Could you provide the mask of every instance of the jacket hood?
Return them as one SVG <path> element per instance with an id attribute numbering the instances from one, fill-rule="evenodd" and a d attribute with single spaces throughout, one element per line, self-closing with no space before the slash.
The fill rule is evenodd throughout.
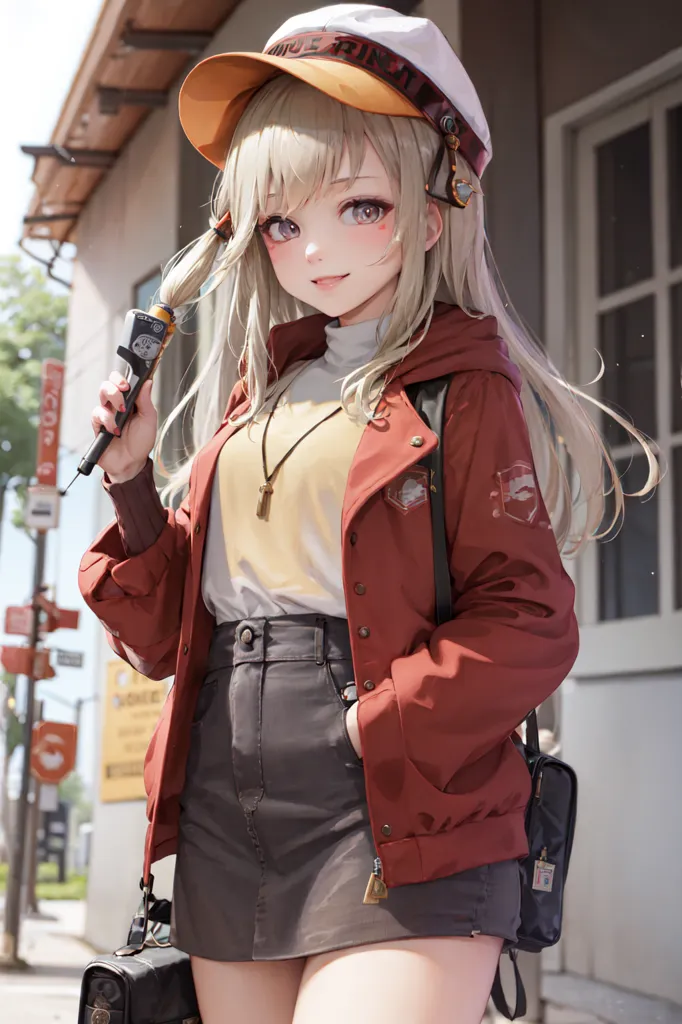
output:
<path id="1" fill-rule="evenodd" d="M 497 335 L 497 321 L 492 315 L 474 319 L 457 306 L 437 302 L 429 329 L 424 339 L 393 369 L 393 377 L 399 379 L 403 386 L 414 382 L 432 379 L 446 374 L 476 370 L 500 373 L 508 378 L 520 393 L 522 381 L 518 367 L 511 360 L 506 343 Z M 297 360 L 318 358 L 325 352 L 326 344 L 324 327 L 334 319 L 323 314 L 318 314 L 274 327 L 270 334 L 269 347 L 274 366 L 280 375 Z"/>

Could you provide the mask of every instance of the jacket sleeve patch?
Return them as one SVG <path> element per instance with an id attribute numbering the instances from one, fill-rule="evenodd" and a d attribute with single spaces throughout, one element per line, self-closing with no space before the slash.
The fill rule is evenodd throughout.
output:
<path id="1" fill-rule="evenodd" d="M 405 514 L 429 502 L 429 477 L 428 470 L 421 466 L 416 466 L 402 474 L 384 488 L 384 497 L 387 502 L 396 508 L 402 513 Z"/>
<path id="2" fill-rule="evenodd" d="M 532 524 L 538 512 L 539 505 L 537 484 L 532 466 L 525 462 L 517 462 L 497 474 L 499 485 L 499 494 L 497 495 L 502 513 L 513 520 L 526 524 Z"/>

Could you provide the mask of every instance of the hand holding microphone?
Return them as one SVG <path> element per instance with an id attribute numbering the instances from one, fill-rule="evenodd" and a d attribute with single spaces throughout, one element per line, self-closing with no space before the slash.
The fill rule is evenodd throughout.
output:
<path id="1" fill-rule="evenodd" d="M 95 465 L 99 465 L 115 484 L 132 478 L 140 472 L 155 443 L 157 424 L 157 414 L 151 400 L 152 379 L 167 343 L 175 330 L 175 314 L 166 304 L 156 303 L 148 313 L 136 309 L 129 311 L 125 318 L 123 338 L 116 352 L 125 365 L 125 374 L 114 371 L 100 387 L 99 396 L 100 403 L 92 412 L 91 420 L 96 436 L 79 465 L 77 475 L 90 475 Z"/>
<path id="2" fill-rule="evenodd" d="M 116 414 L 125 411 L 125 398 L 131 387 L 120 373 L 114 371 L 99 389 L 99 405 L 92 410 L 91 421 L 96 436 L 100 436 L 102 429 L 115 435 L 103 455 L 99 458 L 98 465 L 108 476 L 112 483 L 122 483 L 136 476 L 143 468 L 155 442 L 157 430 L 157 413 L 151 399 L 152 381 L 146 381 L 140 389 L 135 405 L 135 412 L 121 430 L 116 423 Z"/>

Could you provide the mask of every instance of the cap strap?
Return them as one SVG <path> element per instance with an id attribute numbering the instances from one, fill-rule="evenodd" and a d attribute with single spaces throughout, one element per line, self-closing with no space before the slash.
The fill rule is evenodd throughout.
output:
<path id="1" fill-rule="evenodd" d="M 457 173 L 456 155 L 460 147 L 459 139 L 454 132 L 454 122 L 447 114 L 443 119 L 441 126 L 443 134 L 442 142 L 435 157 L 425 189 L 431 198 L 446 202 L 460 209 L 466 208 L 473 194 L 483 194 L 469 181 L 456 177 Z M 447 160 L 447 175 L 443 195 L 437 192 L 437 181 L 442 169 L 444 155 Z"/>
<path id="2" fill-rule="evenodd" d="M 278 41 L 265 52 L 270 55 L 294 59 L 316 59 L 335 60 L 363 69 L 388 84 L 412 104 L 416 109 L 441 135 L 455 134 L 459 141 L 459 147 L 463 155 L 479 177 L 483 171 L 486 153 L 484 145 L 467 121 L 440 89 L 414 65 L 401 56 L 383 46 L 365 38 L 344 33 L 320 32 L 290 36 Z M 447 133 L 442 126 L 447 117 L 454 123 L 454 132 Z"/>

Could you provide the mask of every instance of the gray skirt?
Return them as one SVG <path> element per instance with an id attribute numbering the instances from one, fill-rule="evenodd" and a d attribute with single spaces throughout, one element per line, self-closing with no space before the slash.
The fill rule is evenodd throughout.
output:
<path id="1" fill-rule="evenodd" d="M 373 942 L 413 937 L 491 934 L 513 943 L 519 922 L 520 880 L 518 861 L 501 861 L 437 880 L 391 888 L 387 898 L 369 906 L 362 901 L 376 855 L 368 817 L 363 767 L 350 742 L 345 720 L 352 698 L 353 667 L 346 619 L 306 615 L 254 619 L 220 625 L 214 632 L 206 677 L 198 697 L 181 806 L 171 934 L 172 944 L 190 954 L 218 961 L 274 960 L 301 957 Z"/>

